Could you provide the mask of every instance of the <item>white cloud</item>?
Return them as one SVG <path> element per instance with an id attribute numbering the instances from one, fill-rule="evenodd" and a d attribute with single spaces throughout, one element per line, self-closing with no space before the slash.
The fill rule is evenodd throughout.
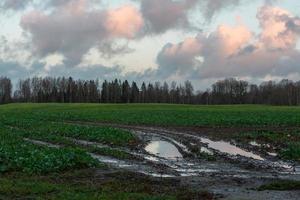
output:
<path id="1" fill-rule="evenodd" d="M 44 57 L 50 54 L 59 53 L 65 57 L 65 64 L 71 66 L 75 66 L 81 62 L 82 56 L 88 52 L 92 47 L 100 46 L 104 43 L 108 43 L 115 38 L 133 39 L 140 30 L 143 24 L 143 20 L 138 10 L 134 6 L 128 5 L 112 10 L 101 10 L 89 9 L 87 0 L 75 0 L 55 9 L 49 13 L 35 10 L 28 13 L 23 16 L 21 22 L 21 26 L 28 37 L 33 49 L 33 53 L 41 57 Z"/>
<path id="2" fill-rule="evenodd" d="M 178 44 L 167 44 L 161 51 L 157 58 L 157 61 L 159 65 L 158 74 L 164 77 L 172 76 L 174 73 L 181 74 L 185 77 L 189 77 L 194 79 L 217 78 L 243 76 L 263 77 L 269 74 L 274 75 L 286 76 L 292 73 L 296 73 L 300 71 L 298 64 L 300 61 L 300 51 L 295 47 L 299 38 L 299 18 L 291 15 L 289 12 L 280 8 L 269 6 L 263 6 L 258 12 L 257 16 L 262 30 L 260 34 L 256 35 L 249 30 L 244 24 L 238 24 L 234 26 L 220 25 L 217 30 L 207 35 L 200 33 L 196 38 L 189 38 Z M 203 58 L 203 62 L 196 60 L 199 56 Z"/>

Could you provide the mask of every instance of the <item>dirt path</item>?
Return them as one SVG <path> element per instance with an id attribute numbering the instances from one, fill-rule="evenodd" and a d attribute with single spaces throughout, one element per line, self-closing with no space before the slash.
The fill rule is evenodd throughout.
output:
<path id="1" fill-rule="evenodd" d="M 181 185 L 188 185 L 196 190 L 207 190 L 214 193 L 219 199 L 300 199 L 300 191 L 258 191 L 255 189 L 262 185 L 279 179 L 290 180 L 300 180 L 300 174 L 299 167 L 292 163 L 282 161 L 274 155 L 270 155 L 266 153 L 255 152 L 246 148 L 239 148 L 239 145 L 223 141 L 215 141 L 212 136 L 213 129 L 177 128 L 166 128 L 143 126 L 135 126 L 114 124 L 98 123 L 74 122 L 67 123 L 86 124 L 100 126 L 110 126 L 129 130 L 133 132 L 144 142 L 138 147 L 139 151 L 133 154 L 140 156 L 153 166 L 156 169 L 159 165 L 162 171 L 166 172 L 166 174 L 161 173 L 160 176 L 180 180 Z M 172 157 L 172 151 L 174 152 L 174 146 L 179 151 L 175 153 L 177 157 Z M 158 175 L 156 172 L 151 175 Z M 208 130 L 208 134 L 204 133 Z M 164 156 L 167 155 L 171 157 Z"/>

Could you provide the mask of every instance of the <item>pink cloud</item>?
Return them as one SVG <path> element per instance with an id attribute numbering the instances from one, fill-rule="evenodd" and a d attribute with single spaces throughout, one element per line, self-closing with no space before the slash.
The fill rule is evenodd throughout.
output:
<path id="1" fill-rule="evenodd" d="M 260 40 L 266 48 L 275 49 L 285 49 L 292 48 L 296 45 L 297 35 L 294 31 L 289 29 L 287 25 L 288 20 L 293 19 L 293 16 L 287 11 L 278 7 L 264 6 L 258 11 L 257 17 L 260 23 L 261 29 L 262 27 L 262 32 L 260 35 Z"/>
<path id="2" fill-rule="evenodd" d="M 229 56 L 234 54 L 238 52 L 241 48 L 248 44 L 253 37 L 253 35 L 249 29 L 244 25 L 240 24 L 240 25 L 233 26 L 223 25 L 219 26 L 216 32 L 214 33 L 215 35 L 214 37 L 218 40 L 219 40 L 221 46 L 225 56 Z"/>
<path id="3" fill-rule="evenodd" d="M 119 37 L 134 38 L 135 35 L 140 31 L 144 24 L 143 19 L 140 13 L 135 7 L 128 5 L 127 5 L 114 10 L 111 10 L 107 12 L 107 17 L 105 26 L 110 34 L 114 36 Z"/>
<path id="4" fill-rule="evenodd" d="M 267 75 L 287 75 L 294 72 L 300 72 L 298 65 L 300 62 L 300 52 L 296 47 L 300 31 L 300 19 L 294 16 L 287 11 L 280 8 L 269 6 L 264 6 L 258 12 L 257 17 L 260 23 L 261 29 L 261 33 L 256 35 L 246 26 L 240 23 L 234 26 L 221 25 L 213 32 L 209 34 L 200 33 L 194 38 L 189 38 L 178 44 L 168 44 L 162 49 L 157 58 L 158 67 L 158 74 L 162 74 L 167 77 L 180 72 L 181 76 L 197 78 L 215 78 L 239 76 L 248 76 L 263 77 Z"/>
<path id="5" fill-rule="evenodd" d="M 133 5 L 127 5 L 116 9 L 106 10 L 93 9 L 89 7 L 89 1 L 85 0 L 73 0 L 54 8 L 53 12 L 36 11 L 32 11 L 24 15 L 21 20 L 20 25 L 31 40 L 31 42 L 34 54 L 43 57 L 53 53 L 60 53 L 64 55 L 66 62 L 70 62 L 69 65 L 76 65 L 80 63 L 84 54 L 88 52 L 91 48 L 101 46 L 104 42 L 106 45 L 118 38 L 133 39 L 143 26 L 143 20 L 138 10 Z"/>

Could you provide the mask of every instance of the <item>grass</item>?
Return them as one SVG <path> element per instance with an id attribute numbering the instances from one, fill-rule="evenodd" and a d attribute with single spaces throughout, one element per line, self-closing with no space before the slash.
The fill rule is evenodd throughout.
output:
<path id="1" fill-rule="evenodd" d="M 66 171 L 64 170 L 83 168 L 93 167 L 97 166 L 97 162 L 89 156 L 86 152 L 79 149 L 73 148 L 68 148 L 56 149 L 45 147 L 38 146 L 25 141 L 15 132 L 2 126 L 0 129 L 0 172 L 16 171 L 20 171 L 31 174 L 43 174 L 53 172 Z"/>
<path id="2" fill-rule="evenodd" d="M 293 143 L 289 143 L 286 148 L 280 151 L 280 155 L 284 158 L 287 159 L 300 161 L 300 142 L 291 142 Z"/>
<path id="3" fill-rule="evenodd" d="M 12 180 L 5 178 L 0 178 L 0 198 L 3 197 L 6 199 L 42 199 L 71 200 L 76 200 L 87 199 L 91 200 L 96 199 L 110 200 L 113 199 L 136 200 L 140 199 L 149 200 L 170 200 L 175 198 L 170 196 L 164 195 L 152 195 L 140 192 L 133 193 L 120 190 L 118 191 L 111 191 L 111 189 L 108 185 L 102 188 L 76 186 L 61 184 L 50 183 L 45 181 L 30 179 L 20 179 Z"/>
<path id="4" fill-rule="evenodd" d="M 110 156 L 122 159 L 126 159 L 130 158 L 130 154 L 119 150 L 106 147 L 105 148 L 101 148 L 93 146 L 90 147 L 77 145 L 61 135 L 60 132 L 51 131 L 47 125 L 40 129 L 39 126 L 34 125 L 31 129 L 10 128 L 3 126 L 0 129 L 0 172 L 15 171 L 22 171 L 26 173 L 37 174 L 42 174 L 73 169 L 95 167 L 95 166 L 100 167 L 100 164 L 91 158 L 86 152 L 91 152 L 103 155 Z M 50 148 L 43 146 L 38 146 L 27 141 L 24 141 L 23 138 L 28 138 L 52 143 L 61 145 L 63 148 L 58 149 Z M 117 136 L 112 137 L 111 144 L 116 144 L 115 141 L 122 141 L 122 140 L 113 139 L 122 133 L 126 134 L 128 132 L 115 130 Z M 105 130 L 109 130 L 105 135 L 114 134 L 113 129 L 108 128 L 104 129 L 100 129 L 99 135 L 103 136 Z M 105 138 L 105 141 L 109 142 L 110 136 Z M 72 126 L 67 125 L 70 130 Z M 84 133 L 78 131 L 79 135 Z M 97 134 L 92 131 L 93 136 Z M 124 138 L 123 142 L 128 142 Z M 90 135 L 86 134 L 89 139 Z M 119 142 L 117 144 L 124 144 Z"/>
<path id="5" fill-rule="evenodd" d="M 151 180 L 146 177 L 138 177 L 132 174 L 128 173 L 99 174 L 92 170 L 80 170 L 62 174 L 58 177 L 56 174 L 45 177 L 25 176 L 17 174 L 12 174 L 5 178 L 1 177 L 0 180 L 0 199 L 56 199 L 61 200 L 86 199 L 91 200 L 95 199 L 108 200 L 114 199 L 119 200 L 151 200 L 200 199 L 212 199 L 212 194 L 205 192 L 196 192 L 186 188 L 178 187 L 174 181 L 163 180 L 159 182 Z"/>
<path id="6" fill-rule="evenodd" d="M 258 190 L 262 191 L 265 190 L 274 190 L 283 191 L 288 190 L 286 191 L 295 190 L 300 190 L 300 181 L 284 180 L 278 180 L 271 183 L 263 185 L 258 188 Z"/>
<path id="7" fill-rule="evenodd" d="M 77 125 L 60 123 L 46 122 L 39 122 L 35 123 L 31 121 L 21 120 L 16 123 L 5 121 L 6 125 L 14 126 L 10 128 L 21 137 L 24 138 L 29 138 L 35 140 L 43 141 L 63 146 L 68 147 L 79 149 L 107 156 L 110 156 L 122 159 L 127 159 L 131 157 L 131 155 L 123 151 L 106 147 L 100 148 L 94 145 L 88 146 L 80 145 L 76 144 L 69 139 L 76 139 L 89 141 L 93 142 L 97 142 L 103 144 L 107 144 L 111 146 L 123 147 L 124 146 L 130 146 L 137 143 L 137 140 L 133 134 L 128 131 L 123 130 L 109 127 L 93 127 L 82 125 Z"/>
<path id="8" fill-rule="evenodd" d="M 289 130 L 283 131 L 274 131 L 264 130 L 261 130 L 257 131 L 253 131 L 235 134 L 237 135 L 233 136 L 237 139 L 246 139 L 250 141 L 253 140 L 258 140 L 267 143 L 284 143 L 286 144 L 290 142 L 291 141 L 295 141 L 300 140 L 300 132 L 299 130 L 287 131 Z"/>
<path id="9" fill-rule="evenodd" d="M 113 145 L 122 146 L 126 146 L 135 143 L 136 139 L 134 135 L 128 131 L 123 130 L 109 127 L 96 127 L 92 126 L 80 125 L 68 124 L 60 122 L 52 122 L 33 120 L 29 120 L 26 118 L 15 118 L 11 120 L 8 118 L 2 120 L 2 124 L 23 130 L 23 137 L 29 137 L 42 136 L 47 137 L 56 136 L 69 137 L 97 142 Z M 19 119 L 17 121 L 14 119 Z"/>
<path id="10" fill-rule="evenodd" d="M 122 159 L 126 159 L 130 158 L 130 155 L 122 151 L 109 148 L 85 147 L 76 145 L 65 137 L 68 137 L 106 143 L 112 145 L 124 146 L 131 144 L 135 139 L 132 133 L 123 130 L 106 127 L 91 127 L 80 125 L 72 125 L 60 123 L 44 122 L 35 122 L 25 119 L 18 119 L 18 121 L 10 121 L 6 119 L 0 128 L 0 172 L 20 171 L 31 174 L 45 174 L 55 172 L 78 169 L 80 168 L 101 167 L 103 166 L 89 156 L 86 151 L 97 153 L 103 155 L 110 156 Z M 24 140 L 23 138 L 28 138 L 52 143 L 62 145 L 63 148 L 57 149 L 50 148 L 43 146 L 38 146 L 29 142 Z"/>
<path id="11" fill-rule="evenodd" d="M 227 126 L 231 127 L 258 126 L 296 126 L 300 124 L 300 107 L 288 107 L 284 106 L 280 107 L 256 105 L 217 106 L 176 105 L 150 104 L 121 104 L 117 105 L 113 104 L 12 104 L 0 106 L 1 119 L 7 119 L 16 120 L 21 117 L 27 119 L 35 121 L 39 120 L 46 121 L 56 121 L 60 122 L 64 120 L 73 121 L 92 121 L 111 122 L 125 124 L 140 124 L 170 126 Z"/>

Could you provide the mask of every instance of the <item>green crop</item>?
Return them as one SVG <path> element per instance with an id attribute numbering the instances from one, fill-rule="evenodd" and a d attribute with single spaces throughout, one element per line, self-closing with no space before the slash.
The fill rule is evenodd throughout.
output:
<path id="1" fill-rule="evenodd" d="M 284 106 L 280 107 L 271 106 L 253 105 L 217 106 L 180 105 L 144 104 L 134 104 L 130 105 L 124 104 L 115 105 L 111 104 L 13 104 L 0 106 L 1 120 L 7 120 L 22 124 L 18 119 L 21 118 L 34 121 L 55 121 L 59 122 L 66 121 L 71 121 L 110 122 L 124 124 L 137 124 L 169 126 L 225 126 L 229 127 L 254 126 L 296 126 L 300 125 L 300 107 L 288 107 Z"/>
<path id="2" fill-rule="evenodd" d="M 58 149 L 50 148 L 43 146 L 38 146 L 33 144 L 29 142 L 24 141 L 15 131 L 6 128 L 2 126 L 0 129 L 0 172 L 13 171 L 22 171 L 28 173 L 35 173 L 42 174 L 46 173 L 63 171 L 76 168 L 82 168 L 93 167 L 97 165 L 97 162 L 90 157 L 87 153 L 81 150 L 72 148 L 66 148 Z"/>

